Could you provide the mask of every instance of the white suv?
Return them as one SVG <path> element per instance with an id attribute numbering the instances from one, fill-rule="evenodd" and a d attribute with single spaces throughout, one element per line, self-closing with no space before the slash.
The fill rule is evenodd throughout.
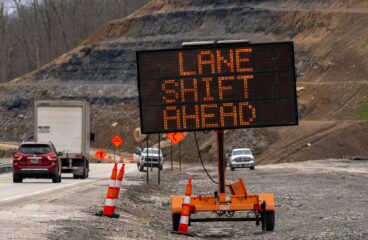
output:
<path id="1" fill-rule="evenodd" d="M 234 171 L 236 167 L 237 168 L 250 168 L 251 170 L 255 170 L 254 157 L 250 149 L 248 148 L 237 148 L 232 150 L 232 154 L 230 155 L 229 156 L 229 163 L 231 171 Z"/>

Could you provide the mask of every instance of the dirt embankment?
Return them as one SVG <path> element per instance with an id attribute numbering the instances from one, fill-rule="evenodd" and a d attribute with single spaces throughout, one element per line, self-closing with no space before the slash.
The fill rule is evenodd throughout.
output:
<path id="1" fill-rule="evenodd" d="M 331 121 L 331 125 L 340 125 L 335 121 L 355 119 L 368 101 L 366 91 L 368 83 L 368 40 L 366 35 L 368 23 L 368 7 L 365 1 L 351 0 L 347 1 L 339 0 L 310 1 L 304 0 L 250 1 L 212 1 L 202 0 L 180 1 L 157 0 L 151 2 L 138 12 L 124 19 L 111 22 L 103 26 L 80 46 L 45 66 L 39 70 L 0 87 L 0 141 L 21 141 L 33 137 L 33 102 L 38 99 L 87 99 L 92 105 L 92 128 L 96 134 L 96 142 L 94 147 L 111 147 L 110 138 L 115 134 L 119 134 L 127 140 L 123 147 L 130 152 L 134 146 L 144 144 L 133 140 L 133 131 L 139 125 L 136 81 L 135 50 L 179 47 L 183 41 L 217 39 L 248 39 L 253 42 L 293 40 L 295 44 L 297 75 L 298 79 L 299 113 L 302 126 L 293 136 L 303 138 L 313 132 L 313 127 L 304 131 L 303 120 L 317 121 L 305 124 L 311 126 L 320 125 L 319 121 Z M 367 155 L 366 137 L 355 133 L 356 129 L 367 131 L 366 124 L 350 122 L 348 127 L 335 128 L 336 134 L 327 134 L 324 141 L 312 143 L 323 157 L 330 157 L 338 153 L 342 156 L 351 154 L 358 155 Z M 256 153 L 261 153 L 266 150 L 260 157 L 262 164 L 273 157 L 275 151 L 279 151 L 278 147 L 289 146 L 291 152 L 301 148 L 297 145 L 288 145 L 283 128 L 262 130 L 259 135 L 255 130 L 240 131 L 231 131 L 227 137 L 229 144 L 235 145 L 236 138 L 253 147 Z M 356 146 L 351 146 L 349 138 L 341 138 L 342 143 L 334 146 L 324 145 L 346 135 L 357 137 Z M 216 147 L 215 140 L 211 132 L 211 141 L 201 141 L 203 150 Z M 309 151 L 302 151 L 306 154 L 297 155 L 298 160 L 306 160 L 316 157 Z M 183 143 L 183 152 L 192 152 L 195 147 L 192 143 Z M 296 155 L 282 154 L 277 161 L 291 161 Z M 116 128 L 111 127 L 113 122 L 119 122 Z M 209 158 L 215 158 L 211 149 Z"/>

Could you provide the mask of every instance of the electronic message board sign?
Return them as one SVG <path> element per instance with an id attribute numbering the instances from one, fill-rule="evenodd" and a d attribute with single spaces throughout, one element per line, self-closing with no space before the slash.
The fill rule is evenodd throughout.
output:
<path id="1" fill-rule="evenodd" d="M 296 93 L 296 84 L 293 42 L 279 42 L 277 43 L 245 44 L 234 44 L 187 47 L 179 49 L 169 49 L 137 52 L 138 84 L 142 133 L 178 132 L 225 129 L 275 126 L 298 125 Z"/>

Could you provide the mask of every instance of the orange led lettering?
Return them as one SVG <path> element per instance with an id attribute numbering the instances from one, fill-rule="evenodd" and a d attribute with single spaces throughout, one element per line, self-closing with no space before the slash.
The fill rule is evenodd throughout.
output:
<path id="1" fill-rule="evenodd" d="M 198 101 L 198 94 L 197 83 L 197 79 L 194 78 L 193 81 L 193 87 L 191 88 L 185 88 L 185 81 L 189 82 L 188 81 L 190 80 L 187 80 L 181 79 L 181 96 L 182 102 L 185 102 L 187 100 L 185 99 L 186 93 L 193 93 L 194 97 L 194 101 Z"/>
<path id="2" fill-rule="evenodd" d="M 218 127 L 218 124 L 216 123 L 206 123 L 206 119 L 210 118 L 214 118 L 215 116 L 215 114 L 211 113 L 206 113 L 206 108 L 217 108 L 217 104 L 205 104 L 201 105 L 201 107 L 202 122 L 202 126 L 203 128 L 210 127 Z"/>
<path id="3" fill-rule="evenodd" d="M 164 120 L 164 127 L 167 131 L 168 127 L 168 121 L 175 121 L 176 125 L 175 129 L 176 128 L 181 128 L 180 121 L 180 112 L 177 108 L 176 106 L 168 106 L 163 110 Z M 171 115 L 167 114 L 170 112 L 174 112 L 174 115 L 170 114 Z"/>
<path id="4" fill-rule="evenodd" d="M 215 99 L 211 96 L 210 86 L 210 82 L 214 79 L 210 77 L 207 78 L 203 78 L 202 81 L 204 81 L 206 86 L 206 94 L 203 100 L 206 101 L 211 101 Z"/>
<path id="5" fill-rule="evenodd" d="M 179 84 L 173 80 L 164 80 L 164 83 L 162 83 L 161 87 L 164 92 L 163 97 L 162 95 L 163 100 L 167 103 L 175 103 L 179 98 L 179 96 L 178 91 L 172 88 L 173 89 L 168 89 L 168 86 L 172 85 L 173 87 L 177 89 L 179 86 Z"/>
<path id="6" fill-rule="evenodd" d="M 196 128 L 198 128 L 200 127 L 200 123 L 198 105 L 194 105 L 194 110 L 195 110 L 194 114 L 188 114 L 186 108 L 186 106 L 182 106 L 182 110 L 183 128 L 186 129 L 187 127 L 187 119 L 195 119 L 195 124 Z"/>
<path id="7" fill-rule="evenodd" d="M 232 117 L 233 119 L 234 126 L 237 126 L 237 109 L 235 105 L 236 104 L 230 103 L 224 103 L 220 108 L 220 112 L 221 126 L 224 127 L 225 125 L 224 117 Z M 232 110 L 228 112 L 226 112 L 224 110 L 224 108 L 229 108 Z"/>
<path id="8" fill-rule="evenodd" d="M 252 49 L 250 48 L 245 48 L 243 49 L 237 49 L 235 50 L 236 54 L 234 55 L 236 55 L 235 60 L 236 58 L 236 64 L 237 72 L 252 72 L 253 70 L 253 68 L 249 67 L 248 68 L 244 67 L 241 66 L 241 63 L 249 63 L 250 61 L 248 57 L 243 57 L 243 58 L 239 55 L 242 53 L 250 54 L 252 51 Z"/>
<path id="9" fill-rule="evenodd" d="M 245 126 L 246 126 L 250 125 L 251 121 L 252 123 L 256 117 L 256 109 L 251 105 L 245 102 L 241 102 L 240 104 L 239 102 L 239 119 L 240 125 Z M 247 108 L 251 113 L 251 116 L 246 118 L 245 115 L 245 111 L 243 111 L 243 108 Z"/>
<path id="10" fill-rule="evenodd" d="M 218 80 L 219 87 L 218 85 L 219 91 L 219 99 L 222 100 L 223 98 L 223 91 L 226 90 L 230 90 L 232 89 L 231 85 L 229 86 L 223 86 L 223 81 L 230 81 L 234 80 L 234 77 L 232 76 L 228 76 L 224 77 L 219 77 Z"/>
<path id="11" fill-rule="evenodd" d="M 229 68 L 231 73 L 235 72 L 234 71 L 234 65 L 233 60 L 234 62 L 233 50 L 229 50 L 229 59 L 225 59 L 221 54 L 220 50 L 218 50 L 216 51 L 217 57 L 217 70 L 219 74 L 222 72 L 221 63 L 222 62 Z"/>
<path id="12" fill-rule="evenodd" d="M 196 75 L 196 72 L 194 71 L 185 71 L 184 68 L 184 63 L 183 54 L 180 50 L 178 54 L 179 60 L 179 71 L 181 76 L 185 76 Z"/>
<path id="13" fill-rule="evenodd" d="M 203 74 L 203 65 L 210 65 L 211 67 L 211 73 L 214 74 L 215 74 L 215 57 L 213 53 L 211 51 L 207 50 L 202 50 L 198 56 L 197 54 L 198 62 L 198 72 L 199 74 Z M 203 57 L 205 56 L 209 56 L 209 60 L 204 60 Z"/>
<path id="14" fill-rule="evenodd" d="M 243 76 L 237 76 L 238 81 L 239 80 L 243 80 L 244 94 L 244 98 L 247 99 L 249 98 L 249 93 L 248 86 L 249 80 L 254 78 L 254 76 L 252 75 L 245 75 Z"/>

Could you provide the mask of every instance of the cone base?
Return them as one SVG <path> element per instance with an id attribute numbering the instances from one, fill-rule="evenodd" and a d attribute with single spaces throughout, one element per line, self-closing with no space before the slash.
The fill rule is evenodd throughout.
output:
<path id="1" fill-rule="evenodd" d="M 98 212 L 94 215 L 99 216 L 103 216 L 111 218 L 118 218 L 121 216 L 118 214 L 114 214 L 116 213 L 109 215 L 104 215 L 103 211 L 100 211 Z"/>
<path id="2" fill-rule="evenodd" d="M 183 234 L 187 234 L 188 232 L 188 225 L 186 224 L 180 224 L 179 226 L 178 233 Z"/>

